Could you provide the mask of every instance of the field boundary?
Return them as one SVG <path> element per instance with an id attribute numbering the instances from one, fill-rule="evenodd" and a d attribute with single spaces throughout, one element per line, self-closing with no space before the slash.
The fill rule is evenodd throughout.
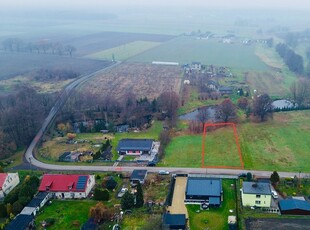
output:
<path id="1" fill-rule="evenodd" d="M 237 132 L 236 125 L 233 123 L 205 123 L 202 137 L 202 151 L 201 168 L 223 168 L 240 169 L 244 169 L 244 164 L 242 156 L 241 148 L 240 147 L 239 140 Z M 217 127 L 220 126 L 231 126 L 233 129 L 235 140 L 237 148 L 241 166 L 235 166 L 217 165 L 206 165 L 204 164 L 205 158 L 205 143 L 206 133 L 207 127 Z"/>

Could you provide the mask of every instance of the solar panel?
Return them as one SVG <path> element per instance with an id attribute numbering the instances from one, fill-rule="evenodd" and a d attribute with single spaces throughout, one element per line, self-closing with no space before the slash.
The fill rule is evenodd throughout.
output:
<path id="1" fill-rule="evenodd" d="M 79 175 L 78 180 L 76 187 L 76 190 L 84 190 L 84 188 L 85 188 L 88 177 L 89 176 L 80 176 Z"/>

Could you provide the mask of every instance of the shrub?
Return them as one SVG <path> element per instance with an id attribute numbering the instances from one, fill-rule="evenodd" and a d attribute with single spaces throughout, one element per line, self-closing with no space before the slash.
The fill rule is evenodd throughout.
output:
<path id="1" fill-rule="evenodd" d="M 117 185 L 117 183 L 113 176 L 112 176 L 108 177 L 108 178 L 105 183 L 105 187 L 109 190 L 113 190 Z"/>

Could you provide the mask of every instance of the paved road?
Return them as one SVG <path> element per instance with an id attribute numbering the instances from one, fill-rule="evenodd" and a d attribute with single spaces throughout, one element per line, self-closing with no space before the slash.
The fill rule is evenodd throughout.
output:
<path id="1" fill-rule="evenodd" d="M 58 112 L 61 108 L 69 96 L 76 87 L 85 82 L 92 77 L 98 74 L 106 71 L 120 64 L 120 61 L 114 64 L 103 69 L 87 75 L 83 76 L 66 86 L 61 95 L 51 110 L 49 114 L 45 120 L 41 128 L 31 143 L 26 151 L 24 156 L 26 161 L 32 165 L 41 169 L 57 171 L 80 171 L 78 172 L 87 171 L 125 171 L 130 172 L 138 167 L 129 167 L 107 166 L 88 166 L 66 165 L 61 165 L 49 164 L 38 161 L 33 155 L 33 151 L 47 129 L 49 125 L 53 120 Z M 272 172 L 268 171 L 239 170 L 230 169 L 194 168 L 184 168 L 162 167 L 139 167 L 139 169 L 146 169 L 150 172 L 157 172 L 160 170 L 167 170 L 173 173 L 199 173 L 219 175 L 237 175 L 241 173 L 251 172 L 253 174 L 260 177 L 270 177 Z M 293 177 L 291 176 L 309 177 L 310 174 L 301 173 L 300 176 L 298 172 L 278 172 L 281 177 Z"/>

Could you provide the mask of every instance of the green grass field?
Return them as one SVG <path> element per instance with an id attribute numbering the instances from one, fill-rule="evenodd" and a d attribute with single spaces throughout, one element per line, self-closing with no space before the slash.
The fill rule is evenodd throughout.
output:
<path id="1" fill-rule="evenodd" d="M 241 167 L 240 159 L 237 146 L 233 128 L 232 126 L 224 127 L 220 127 L 220 128 L 212 131 L 212 130 L 208 131 L 208 128 L 204 140 L 203 138 L 205 148 L 204 151 L 205 156 L 204 157 L 204 166 L 226 166 Z M 217 146 L 217 148 L 213 147 Z"/>
<path id="2" fill-rule="evenodd" d="M 262 123 L 245 123 L 237 125 L 237 130 L 244 163 L 246 169 L 288 171 L 295 171 L 310 172 L 309 150 L 310 128 L 310 111 L 296 111 L 292 112 L 287 112 L 275 113 L 273 120 Z M 165 156 L 160 165 L 166 166 L 185 167 L 200 167 L 201 161 L 202 135 L 182 135 L 173 138 L 169 145 L 167 146 Z M 210 144 L 210 149 L 214 149 L 212 155 L 218 164 L 225 165 L 233 165 L 237 159 L 234 154 L 232 158 L 228 157 L 224 159 L 222 155 L 222 147 L 216 140 Z M 223 141 L 227 139 L 226 135 L 224 132 L 220 137 Z"/>
<path id="3" fill-rule="evenodd" d="M 161 44 L 161 43 L 157 42 L 145 41 L 137 41 L 129 43 L 119 46 L 113 48 L 98 52 L 86 56 L 84 57 L 93 59 L 102 60 L 112 60 L 113 54 L 116 61 L 117 60 L 122 60 L 122 61 L 141 53 L 153 48 Z"/>
<path id="4" fill-rule="evenodd" d="M 238 69 L 263 71 L 268 70 L 268 66 L 259 59 L 255 54 L 255 46 L 247 46 L 240 44 L 223 44 L 214 39 L 210 40 L 198 40 L 192 37 L 186 37 L 182 36 L 171 40 L 153 49 L 129 59 L 129 61 L 140 62 L 165 61 L 179 62 L 181 64 L 190 63 L 194 61 L 198 61 L 204 64 L 211 64 L 219 66 L 226 66 Z"/>
<path id="5" fill-rule="evenodd" d="M 67 230 L 79 229 L 82 224 L 87 221 L 88 217 L 89 209 L 96 204 L 96 201 L 85 200 L 81 201 L 71 200 L 53 200 L 51 205 L 44 208 L 44 212 L 40 214 L 36 217 L 36 223 L 37 229 L 45 229 L 39 223 L 48 218 L 55 218 L 55 223 L 51 226 L 47 229 L 69 229 Z"/>
<path id="6" fill-rule="evenodd" d="M 224 229 L 228 229 L 228 215 L 236 215 L 236 204 L 235 199 L 236 201 L 235 180 L 222 180 L 223 192 L 223 202 L 221 207 L 217 208 L 210 208 L 210 210 L 201 211 L 198 213 L 195 211 L 200 210 L 200 205 L 187 205 L 188 215 L 189 213 L 190 228 L 191 230 L 210 229 L 214 230 L 218 229 L 220 230 Z M 233 210 L 232 214 L 228 210 Z M 231 186 L 232 183 L 235 186 Z"/>

